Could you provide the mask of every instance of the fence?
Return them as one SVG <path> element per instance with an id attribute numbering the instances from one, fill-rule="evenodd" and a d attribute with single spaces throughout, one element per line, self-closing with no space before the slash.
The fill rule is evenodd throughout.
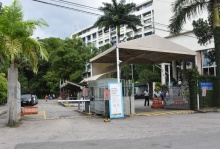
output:
<path id="1" fill-rule="evenodd" d="M 188 85 L 189 84 L 185 83 L 181 86 L 173 86 L 169 87 L 168 91 L 166 93 L 165 97 L 166 105 L 165 103 L 164 108 L 177 109 L 190 109 L 190 103 L 189 94 Z"/>

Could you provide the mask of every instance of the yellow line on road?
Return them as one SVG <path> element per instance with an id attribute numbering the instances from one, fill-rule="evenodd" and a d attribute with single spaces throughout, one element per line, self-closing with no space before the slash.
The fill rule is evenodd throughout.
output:
<path id="1" fill-rule="evenodd" d="M 164 115 L 179 114 L 186 114 L 193 113 L 196 111 L 188 110 L 178 110 L 176 111 L 167 111 L 153 112 L 148 112 L 142 113 L 144 112 L 140 113 L 135 114 L 138 116 L 157 116 Z"/>

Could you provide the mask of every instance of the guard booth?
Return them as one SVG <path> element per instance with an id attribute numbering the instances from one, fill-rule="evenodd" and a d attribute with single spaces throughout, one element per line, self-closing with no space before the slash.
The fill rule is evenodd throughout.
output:
<path id="1" fill-rule="evenodd" d="M 115 78 L 104 78 L 102 79 L 91 81 L 88 82 L 88 92 L 90 100 L 90 108 L 91 112 L 97 114 L 105 116 L 104 115 L 110 111 L 106 111 L 106 109 L 108 109 L 105 104 L 104 95 L 105 97 L 104 92 L 107 88 L 108 90 L 108 84 L 117 82 L 117 79 Z M 123 105 L 124 115 L 130 115 L 135 113 L 134 98 L 134 84 L 128 81 L 122 80 L 121 79 L 122 87 L 122 95 Z M 129 91 L 131 91 L 131 96 L 129 96 Z"/>

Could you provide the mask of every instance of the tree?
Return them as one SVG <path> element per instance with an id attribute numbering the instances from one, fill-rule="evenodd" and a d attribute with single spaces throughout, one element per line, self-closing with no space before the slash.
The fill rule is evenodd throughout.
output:
<path id="1" fill-rule="evenodd" d="M 127 27 L 132 29 L 135 31 L 137 31 L 137 26 L 142 26 L 140 19 L 136 16 L 130 13 L 135 9 L 136 5 L 135 3 L 131 3 L 125 4 L 123 0 L 122 0 L 118 3 L 117 4 L 117 0 L 112 0 L 112 3 L 103 3 L 104 6 L 103 7 L 99 7 L 99 10 L 103 12 L 104 14 L 100 17 L 98 19 L 95 23 L 94 26 L 99 28 L 103 28 L 104 27 L 106 29 L 112 28 L 116 28 L 117 30 L 117 34 L 118 44 L 120 41 L 120 26 L 123 25 L 127 25 Z"/>
<path id="2" fill-rule="evenodd" d="M 60 78 L 61 79 L 68 80 L 74 82 L 78 82 L 82 80 L 82 75 L 85 69 L 85 65 L 88 63 L 90 58 L 94 57 L 97 53 L 98 49 L 95 47 L 91 45 L 90 46 L 86 46 L 82 41 L 81 38 L 75 36 L 71 39 L 65 39 L 62 45 L 57 50 L 50 54 L 54 58 L 52 59 L 51 60 L 51 67 L 53 71 L 55 71 Z"/>
<path id="3" fill-rule="evenodd" d="M 37 20 L 30 20 L 24 21 L 23 16 L 22 7 L 18 0 L 14 0 L 14 2 L 9 6 L 5 6 L 2 13 L 0 17 L 0 45 L 1 53 L 0 55 L 4 55 L 9 62 L 10 66 L 8 76 L 8 125 L 11 126 L 17 123 L 18 119 L 17 118 L 16 103 L 17 105 L 17 92 L 18 70 L 18 66 L 24 62 L 28 63 L 31 67 L 35 73 L 37 73 L 38 67 L 38 61 L 39 57 L 46 60 L 48 59 L 48 54 L 46 50 L 41 43 L 32 38 L 31 38 L 37 26 L 41 27 L 43 26 L 47 26 L 47 24 L 43 19 Z"/>
<path id="4" fill-rule="evenodd" d="M 4 73 L 0 73 L 0 105 L 7 97 L 7 79 L 5 78 L 5 74 Z"/>
<path id="5" fill-rule="evenodd" d="M 149 89 L 150 97 L 152 97 L 153 93 L 153 82 L 161 81 L 160 80 L 160 74 L 158 72 L 154 72 L 148 69 L 145 69 L 141 71 L 139 75 L 139 81 L 144 83 L 148 83 L 149 85 Z"/>
<path id="6" fill-rule="evenodd" d="M 215 56 L 217 77 L 217 86 L 218 90 L 217 95 L 218 100 L 220 100 L 220 27 L 219 8 L 219 1 L 217 0 L 207 0 L 209 1 L 201 0 L 176 0 L 176 1 L 173 6 L 173 10 L 174 14 L 170 20 L 170 26 L 169 24 L 170 32 L 173 34 L 178 34 L 182 29 L 183 24 L 186 23 L 186 19 L 189 18 L 191 18 L 197 15 L 198 15 L 199 12 L 204 10 L 208 10 L 209 14 L 209 19 L 212 20 L 211 23 L 211 25 L 213 33 L 215 49 Z"/>

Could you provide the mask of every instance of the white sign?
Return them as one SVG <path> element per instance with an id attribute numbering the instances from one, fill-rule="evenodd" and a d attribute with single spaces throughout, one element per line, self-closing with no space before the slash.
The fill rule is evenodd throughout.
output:
<path id="1" fill-rule="evenodd" d="M 202 88 L 202 97 L 205 97 L 206 95 L 206 88 Z"/>
<path id="2" fill-rule="evenodd" d="M 124 110 L 122 96 L 122 84 L 120 83 L 109 83 L 110 95 L 110 100 L 109 104 L 110 110 L 110 118 L 120 118 L 124 117 Z"/>

